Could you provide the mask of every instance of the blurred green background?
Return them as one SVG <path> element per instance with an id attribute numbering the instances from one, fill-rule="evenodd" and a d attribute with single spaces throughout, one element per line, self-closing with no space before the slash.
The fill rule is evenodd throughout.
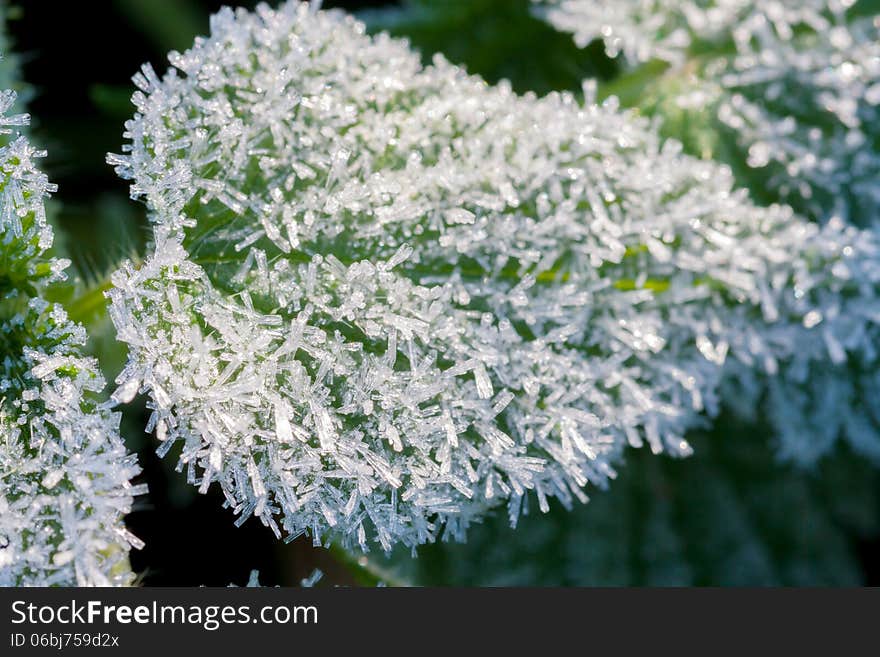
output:
<path id="1" fill-rule="evenodd" d="M 427 545 L 414 560 L 409 553 L 364 558 L 313 547 L 307 538 L 283 544 L 253 519 L 237 530 L 216 492 L 199 496 L 167 462 L 159 461 L 143 428 L 145 420 L 142 400 L 125 410 L 124 428 L 130 447 L 139 453 L 151 491 L 129 518 L 130 527 L 148 546 L 131 558 L 145 585 L 222 585 L 246 582 L 251 569 L 260 569 L 262 584 L 295 584 L 318 566 L 327 574 L 320 584 L 410 583 L 440 585 L 817 585 L 880 584 L 880 475 L 843 449 L 808 473 L 775 462 L 768 430 L 721 417 L 709 431 L 692 437 L 697 456 L 681 462 L 632 450 L 610 491 L 591 491 L 592 503 L 569 512 L 555 507 L 546 516 L 535 510 L 511 531 L 503 509 L 474 530 L 467 545 Z M 55 203 L 61 233 L 59 245 L 84 283 L 98 286 L 121 260 L 142 253 L 148 234 L 142 206 L 128 200 L 127 187 L 104 161 L 106 153 L 120 149 L 124 121 L 131 115 L 131 77 L 145 60 L 164 71 L 167 50 L 188 48 L 195 35 L 207 33 L 208 16 L 224 3 L 213 0 L 99 0 L 75 3 L 46 0 L 18 0 L 8 27 L 34 93 L 28 107 L 34 118 L 33 140 L 50 151 L 44 165 L 59 188 Z M 599 78 L 601 89 L 626 91 L 628 103 L 638 105 L 641 87 L 630 79 L 621 87 L 620 68 L 596 43 L 583 50 L 533 16 L 526 0 L 412 0 L 405 2 L 324 2 L 324 6 L 358 11 L 371 30 L 387 30 L 410 39 L 428 60 L 436 51 L 491 81 L 508 78 L 517 91 L 543 94 L 556 89 L 579 92 L 583 78 Z M 92 340 L 111 381 L 125 359 L 97 305 L 90 313 L 101 328 Z"/>

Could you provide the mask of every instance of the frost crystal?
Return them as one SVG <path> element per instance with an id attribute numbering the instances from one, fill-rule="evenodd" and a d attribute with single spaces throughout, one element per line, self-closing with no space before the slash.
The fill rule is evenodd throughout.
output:
<path id="1" fill-rule="evenodd" d="M 689 93 L 711 106 L 721 124 L 732 131 L 746 166 L 760 171 L 762 194 L 792 205 L 799 212 L 824 223 L 835 216 L 855 225 L 870 226 L 880 222 L 880 192 L 876 183 L 880 169 L 880 20 L 865 3 L 852 0 L 715 0 L 708 2 L 682 2 L 667 0 L 538 0 L 543 6 L 538 10 L 559 29 L 572 32 L 580 46 L 600 37 L 611 55 L 621 52 L 635 64 L 655 57 L 675 64 L 674 74 L 699 75 L 687 85 Z"/>
<path id="2" fill-rule="evenodd" d="M 131 358 L 118 380 L 120 400 L 148 391 L 161 453 L 179 449 L 179 465 L 203 492 L 216 482 L 241 522 L 255 515 L 280 535 L 338 536 L 346 545 L 419 545 L 444 531 L 456 539 L 490 507 L 507 502 L 514 523 L 530 490 L 544 510 L 549 498 L 585 500 L 584 485 L 614 478 L 613 463 L 627 443 L 683 456 L 690 450 L 683 433 L 717 411 L 722 384 L 754 402 L 772 381 L 767 400 L 781 425 L 822 412 L 804 381 L 847 379 L 846 367 L 868 364 L 852 385 L 876 391 L 877 245 L 871 236 L 835 222 L 822 230 L 781 207 L 755 208 L 724 167 L 684 156 L 675 142 L 663 143 L 647 123 L 608 104 L 578 104 L 571 95 L 517 96 L 506 85 L 491 87 L 439 58 L 425 69 L 403 41 L 367 36 L 356 20 L 289 1 L 277 10 L 222 11 L 211 19 L 211 35 L 183 54 L 171 53 L 172 68 L 161 80 L 148 65 L 135 78 L 137 115 L 126 124 L 126 150 L 108 158 L 150 210 L 156 243 L 142 265 L 125 265 L 113 278 L 111 316 Z M 781 434 L 792 458 L 809 458 L 837 436 L 842 418 L 850 441 L 880 456 L 876 421 L 853 395 L 830 417 Z"/>
<path id="3" fill-rule="evenodd" d="M 33 149 L 24 136 L 15 136 L 15 129 L 27 125 L 27 116 L 7 114 L 17 100 L 14 91 L 0 92 L 0 262 L 0 342 L 3 358 L 0 364 L 0 586 L 43 585 L 113 585 L 130 583 L 132 576 L 128 563 L 128 549 L 141 543 L 126 530 L 122 520 L 139 490 L 128 482 L 139 470 L 133 457 L 127 454 L 118 432 L 119 416 L 98 400 L 97 393 L 105 386 L 95 361 L 80 354 L 86 339 L 84 328 L 68 320 L 63 309 L 40 298 L 47 284 L 63 278 L 67 262 L 49 257 L 53 236 L 45 217 L 44 201 L 55 188 L 34 165 L 42 153 Z"/>

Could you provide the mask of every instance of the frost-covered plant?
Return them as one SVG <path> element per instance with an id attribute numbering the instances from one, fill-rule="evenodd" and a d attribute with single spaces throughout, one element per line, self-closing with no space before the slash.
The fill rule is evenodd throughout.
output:
<path id="1" fill-rule="evenodd" d="M 537 13 L 561 31 L 570 32 L 579 46 L 584 47 L 594 40 L 601 39 L 610 57 L 621 54 L 633 64 L 655 59 L 678 63 L 683 62 L 689 54 L 709 41 L 730 39 L 732 34 L 741 43 L 770 29 L 785 39 L 791 38 L 796 31 L 806 27 L 817 31 L 827 27 L 829 14 L 839 16 L 857 0 L 531 0 L 538 5 Z"/>
<path id="2" fill-rule="evenodd" d="M 802 212 L 823 221 L 837 216 L 848 222 L 864 226 L 880 224 L 880 68 L 880 23 L 877 18 L 861 18 L 848 23 L 841 17 L 789 40 L 765 27 L 748 40 L 737 39 L 737 53 L 718 80 L 723 92 L 716 115 L 731 131 L 749 166 L 767 179 L 767 184 L 780 198 Z"/>
<path id="3" fill-rule="evenodd" d="M 0 365 L 0 585 L 116 585 L 129 583 L 133 578 L 128 562 L 128 548 L 141 542 L 127 531 L 122 520 L 140 489 L 128 483 L 139 471 L 134 457 L 127 454 L 118 432 L 119 416 L 96 396 L 105 386 L 95 360 L 82 355 L 86 336 L 83 327 L 69 320 L 63 308 L 42 298 L 51 284 L 64 279 L 68 262 L 49 255 L 54 235 L 47 221 L 44 204 L 55 188 L 36 165 L 44 153 L 35 149 L 18 131 L 28 124 L 27 114 L 10 114 L 17 97 L 13 90 L 0 92 L 0 347 L 3 356 Z"/>
<path id="4" fill-rule="evenodd" d="M 880 170 L 880 26 L 867 1 L 843 0 L 719 0 L 704 2 L 629 0 L 606 2 L 601 0 L 538 0 L 543 6 L 539 12 L 560 29 L 573 32 L 579 45 L 601 37 L 611 55 L 621 52 L 634 64 L 656 57 L 674 64 L 670 77 L 686 77 L 678 103 L 686 107 L 706 106 L 731 133 L 745 165 L 763 180 L 761 194 L 791 204 L 796 210 L 823 222 L 837 216 L 850 223 L 866 226 L 880 222 L 880 192 L 876 183 Z"/>
<path id="5" fill-rule="evenodd" d="M 203 492 L 216 482 L 241 522 L 254 514 L 279 534 L 337 535 L 345 545 L 413 546 L 433 539 L 444 529 L 457 539 L 487 508 L 507 502 L 514 523 L 527 493 L 533 490 L 543 510 L 549 497 L 586 500 L 582 487 L 614 477 L 613 463 L 627 443 L 684 456 L 690 449 L 683 434 L 717 412 L 725 386 L 748 408 L 763 402 L 781 429 L 782 450 L 791 459 L 811 461 L 842 433 L 858 449 L 878 457 L 877 417 L 860 400 L 877 393 L 878 247 L 873 235 L 833 222 L 821 229 L 783 207 L 757 208 L 734 186 L 728 168 L 682 155 L 676 142 L 663 142 L 649 124 L 609 103 L 580 105 L 568 94 L 516 96 L 505 84 L 491 87 L 438 57 L 426 68 L 402 41 L 368 36 L 356 20 L 289 1 L 276 10 L 222 11 L 211 19 L 211 35 L 169 58 L 173 67 L 161 80 L 147 65 L 135 79 L 137 115 L 126 124 L 126 151 L 108 158 L 148 207 L 155 231 L 153 250 L 139 267 L 129 263 L 114 275 L 110 314 L 131 355 L 115 394 L 120 401 L 148 391 L 161 454 L 179 447 L 179 465 Z"/>

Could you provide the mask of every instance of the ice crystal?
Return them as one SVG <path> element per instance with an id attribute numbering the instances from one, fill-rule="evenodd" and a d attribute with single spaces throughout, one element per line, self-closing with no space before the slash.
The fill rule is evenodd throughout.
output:
<path id="1" fill-rule="evenodd" d="M 81 355 L 86 338 L 84 328 L 70 321 L 62 308 L 41 298 L 48 284 L 63 279 L 67 262 L 48 255 L 54 237 L 46 220 L 44 202 L 55 189 L 35 163 L 43 155 L 16 131 L 27 124 L 27 115 L 9 113 L 16 101 L 15 91 L 0 92 L 0 321 L 0 341 L 3 357 L 0 366 L 0 585 L 117 585 L 132 581 L 128 560 L 128 548 L 141 543 L 124 528 L 123 519 L 139 489 L 128 482 L 139 471 L 133 456 L 128 456 L 118 433 L 119 416 L 98 399 L 104 383 L 94 360 Z"/>
<path id="2" fill-rule="evenodd" d="M 542 0 L 542 13 L 555 27 L 572 32 L 581 46 L 594 39 L 603 39 L 611 56 L 621 52 L 635 64 L 656 57 L 670 62 L 688 75 L 697 72 L 697 81 L 687 85 L 689 95 L 698 96 L 733 134 L 745 166 L 761 172 L 761 194 L 792 205 L 798 211 L 824 223 L 834 216 L 865 227 L 880 222 L 880 155 L 880 24 L 865 2 L 851 0 L 716 0 L 709 2 L 566 0 Z"/>
<path id="3" fill-rule="evenodd" d="M 210 36 L 169 57 L 173 67 L 161 80 L 148 65 L 135 78 L 137 115 L 127 123 L 125 153 L 107 158 L 149 207 L 155 243 L 142 265 L 126 264 L 113 278 L 111 316 L 131 356 L 118 381 L 118 400 L 149 392 L 160 453 L 178 449 L 179 466 L 203 492 L 216 482 L 240 521 L 256 515 L 280 536 L 338 537 L 345 545 L 419 545 L 442 533 L 457 538 L 490 507 L 506 502 L 513 523 L 530 491 L 544 510 L 549 498 L 585 500 L 584 485 L 614 478 L 613 463 L 627 443 L 681 456 L 690 452 L 684 433 L 718 411 L 722 385 L 750 406 L 772 382 L 767 400 L 791 458 L 808 460 L 841 433 L 867 452 L 878 453 L 877 418 L 858 406 L 862 387 L 876 392 L 877 248 L 872 236 L 836 222 L 821 230 L 782 207 L 758 208 L 734 188 L 728 168 L 684 156 L 675 142 L 663 142 L 648 123 L 589 96 L 583 106 L 566 94 L 517 96 L 504 84 L 492 87 L 438 57 L 426 68 L 402 41 L 365 35 L 363 26 L 349 17 L 290 1 L 277 9 L 224 10 L 212 18 Z M 828 380 L 822 399 L 855 363 L 866 364 L 855 392 L 831 416 L 804 381 Z M 800 417 L 818 418 L 819 423 L 787 430 Z"/>

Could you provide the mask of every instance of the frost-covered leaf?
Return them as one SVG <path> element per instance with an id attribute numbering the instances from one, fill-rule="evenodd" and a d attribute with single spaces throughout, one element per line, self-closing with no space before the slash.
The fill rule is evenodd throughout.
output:
<path id="1" fill-rule="evenodd" d="M 108 157 L 151 211 L 155 242 L 142 266 L 126 265 L 114 277 L 111 316 L 131 355 L 116 398 L 149 392 L 161 454 L 177 448 L 179 465 L 202 491 L 217 482 L 241 522 L 254 514 L 281 535 L 337 536 L 345 545 L 411 546 L 434 540 L 443 531 L 458 538 L 491 507 L 505 503 L 514 522 L 528 492 L 543 509 L 554 496 L 565 505 L 582 498 L 586 482 L 604 486 L 626 444 L 683 456 L 691 452 L 684 433 L 718 412 L 723 391 L 747 414 L 763 406 L 778 424 L 785 456 L 810 463 L 841 435 L 868 455 L 878 456 L 877 416 L 861 401 L 877 391 L 875 343 L 880 273 L 875 236 L 834 222 L 821 229 L 782 207 L 756 208 L 723 166 L 687 157 L 676 142 L 663 142 L 648 123 L 609 104 L 577 103 L 570 94 L 517 95 L 506 85 L 490 86 L 438 57 L 426 68 L 405 44 L 383 35 L 369 37 L 352 18 L 289 1 L 277 10 L 223 11 L 212 19 L 211 34 L 185 53 L 171 53 L 172 68 L 161 80 L 148 65 L 135 77 L 137 115 L 126 124 L 126 152 Z M 819 402 L 832 392 L 840 400 L 833 408 Z M 821 375 L 821 391 L 804 383 Z"/>
<path id="2" fill-rule="evenodd" d="M 717 0 L 702 2 L 567 0 L 541 0 L 543 15 L 560 29 L 573 32 L 579 44 L 602 38 L 610 52 L 622 51 L 631 63 L 657 58 L 671 62 L 673 68 L 632 101 L 675 123 L 667 133 L 694 137 L 693 125 L 709 130 L 714 144 L 708 146 L 698 137 L 695 152 L 725 159 L 741 169 L 742 177 L 760 201 L 789 203 L 799 212 L 824 223 L 835 216 L 855 225 L 872 226 L 880 221 L 880 192 L 876 183 L 880 170 L 880 5 L 874 0 Z"/>
<path id="3" fill-rule="evenodd" d="M 97 397 L 105 385 L 94 360 L 83 355 L 85 329 L 70 321 L 62 308 L 43 299 L 50 285 L 64 279 L 67 262 L 48 255 L 54 236 L 46 218 L 45 201 L 55 188 L 36 165 L 42 155 L 18 131 L 27 124 L 27 115 L 12 113 L 18 97 L 13 90 L 0 93 L 0 273 L 0 547 L 0 585 L 105 585 L 130 583 L 133 578 L 128 562 L 128 549 L 141 543 L 125 529 L 123 519 L 139 489 L 128 483 L 139 471 L 134 457 L 127 454 L 118 432 L 119 416 Z"/>
<path id="4" fill-rule="evenodd" d="M 609 55 L 615 57 L 622 54 L 632 65 L 655 58 L 680 64 L 693 52 L 714 47 L 719 42 L 727 44 L 734 39 L 741 42 L 760 38 L 768 31 L 773 31 L 786 39 L 802 29 L 820 30 L 828 27 L 829 16 L 840 16 L 858 0 L 531 0 L 535 5 L 535 12 L 561 31 L 570 32 L 579 46 L 584 47 L 596 40 L 603 42 Z"/>
<path id="5" fill-rule="evenodd" d="M 846 21 L 842 18 L 787 40 L 769 29 L 747 42 L 738 43 L 738 52 L 717 80 L 723 94 L 718 102 L 717 117 L 730 133 L 755 176 L 763 178 L 776 199 L 791 204 L 795 209 L 824 222 L 835 216 L 856 225 L 875 226 L 880 223 L 880 68 L 880 16 Z"/>
<path id="6" fill-rule="evenodd" d="M 142 544 L 124 528 L 123 518 L 140 489 L 128 483 L 139 471 L 135 457 L 128 454 L 118 434 L 119 417 L 96 397 L 105 385 L 94 360 L 80 355 L 85 336 L 82 328 L 69 322 L 60 308 L 34 298 L 18 315 L 4 317 L 0 329 L 5 358 L 0 381 L 4 393 L 0 422 L 0 585 L 58 585 L 101 586 L 130 584 L 133 578 L 128 562 L 128 549 Z"/>

